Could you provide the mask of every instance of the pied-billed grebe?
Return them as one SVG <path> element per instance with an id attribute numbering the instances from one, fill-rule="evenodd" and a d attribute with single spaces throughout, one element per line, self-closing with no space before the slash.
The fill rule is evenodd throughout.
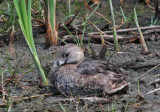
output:
<path id="1" fill-rule="evenodd" d="M 60 93 L 64 95 L 89 95 L 96 94 L 94 95 L 112 94 L 121 91 L 126 91 L 128 87 L 124 76 L 119 69 L 114 68 L 114 66 L 103 61 L 99 60 L 93 60 L 89 58 L 84 58 L 84 54 L 80 47 L 74 44 L 67 44 L 60 49 L 58 53 L 58 57 L 54 63 L 54 66 L 57 66 L 57 68 L 51 75 L 51 82 Z"/>

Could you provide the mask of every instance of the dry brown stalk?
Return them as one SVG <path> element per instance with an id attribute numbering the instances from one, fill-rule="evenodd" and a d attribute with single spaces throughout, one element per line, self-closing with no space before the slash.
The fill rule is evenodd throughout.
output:
<path id="1" fill-rule="evenodd" d="M 112 22 L 107 19 L 100 13 L 96 11 L 95 12 L 95 13 L 102 17 L 103 19 L 104 17 L 104 21 L 105 19 L 108 23 L 109 24 Z M 83 0 L 84 2 L 84 4 L 86 7 L 87 8 L 92 12 L 94 10 L 90 8 L 86 1 L 87 0 Z"/>
<path id="2" fill-rule="evenodd" d="M 101 41 L 102 41 L 102 43 L 104 45 L 105 44 L 105 41 L 103 37 L 103 35 L 106 35 L 107 36 L 108 35 L 99 29 L 97 26 L 94 25 L 91 21 L 86 18 L 84 15 L 85 19 L 87 19 L 87 21 L 96 29 L 100 32 L 100 35 L 101 35 Z M 102 35 L 102 34 L 104 34 Z"/>
<path id="3" fill-rule="evenodd" d="M 47 94 L 37 95 L 26 97 L 20 98 L 22 99 L 13 100 L 12 103 L 15 104 L 13 103 L 18 103 L 25 100 L 32 99 L 39 97 L 51 96 L 52 94 L 53 93 L 49 93 Z M 0 107 L 4 107 L 7 106 L 7 103 L 2 103 L 1 105 L 0 103 Z M 12 97 L 16 97 L 18 96 L 14 96 Z"/>
<path id="4" fill-rule="evenodd" d="M 160 88 L 156 88 L 158 89 L 155 89 L 151 91 L 146 93 L 145 95 L 147 95 L 155 92 L 160 91 Z"/>
<path id="5" fill-rule="evenodd" d="M 140 28 L 139 25 L 136 12 L 136 9 L 134 7 L 134 17 L 137 28 L 140 36 L 140 41 L 142 49 L 142 53 L 145 54 L 149 52 L 146 44 L 142 33 Z"/>
<path id="6" fill-rule="evenodd" d="M 126 29 L 122 29 L 116 30 L 118 34 L 119 33 L 126 32 L 137 31 L 139 29 L 135 28 L 128 28 Z M 156 25 L 158 26 L 152 26 L 140 27 L 141 30 L 147 30 L 156 29 L 160 29 L 160 25 Z M 101 34 L 98 32 L 91 32 L 93 33 L 89 33 L 90 35 Z M 113 33 L 113 31 L 102 31 L 105 33 L 109 34 Z"/>
<path id="7" fill-rule="evenodd" d="M 53 21 L 54 24 L 53 29 L 50 22 L 50 13 L 49 6 L 48 4 L 48 8 L 45 8 L 46 12 L 45 10 L 46 20 L 47 29 L 46 34 L 46 45 L 45 43 L 46 47 L 46 48 L 52 45 L 56 45 L 58 42 L 58 26 L 57 28 L 58 25 L 56 23 L 56 10 L 54 13 L 54 20 L 53 18 L 54 23 Z M 56 0 L 54 0 L 54 1 L 56 5 Z"/>
<path id="8" fill-rule="evenodd" d="M 12 56 L 12 57 L 17 58 L 16 50 L 15 50 L 13 46 L 14 36 L 15 31 L 14 26 L 14 24 L 11 28 L 10 40 L 9 43 L 9 50 Z"/>
<path id="9" fill-rule="evenodd" d="M 93 3 L 97 5 L 99 4 L 100 0 L 92 0 Z"/>

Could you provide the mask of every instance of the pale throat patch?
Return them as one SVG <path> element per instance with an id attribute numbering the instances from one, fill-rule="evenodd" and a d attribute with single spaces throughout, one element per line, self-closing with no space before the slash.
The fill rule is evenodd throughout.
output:
<path id="1" fill-rule="evenodd" d="M 83 59 L 81 58 L 84 57 L 82 52 L 76 52 L 77 59 L 79 60 Z"/>

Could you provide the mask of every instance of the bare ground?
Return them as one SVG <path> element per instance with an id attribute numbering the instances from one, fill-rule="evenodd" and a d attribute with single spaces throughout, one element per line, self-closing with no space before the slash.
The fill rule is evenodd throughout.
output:
<path id="1" fill-rule="evenodd" d="M 39 81 L 39 78 L 33 64 L 31 56 L 25 41 L 23 39 L 15 41 L 14 47 L 16 50 L 16 54 L 12 54 L 8 52 L 9 47 L 5 46 L 0 48 L 1 56 L 0 61 L 0 65 L 3 71 L 7 70 L 9 71 L 4 73 L 4 87 L 6 94 L 6 102 L 2 101 L 2 91 L 0 97 L 1 97 L 0 102 L 0 111 L 5 111 L 7 107 L 7 102 L 10 102 L 12 106 L 12 110 L 16 112 L 17 110 L 20 112 L 25 110 L 26 111 L 61 111 L 63 110 L 63 108 L 69 111 L 106 111 L 114 109 L 117 111 L 133 111 L 156 112 L 160 111 L 160 91 L 157 91 L 150 94 L 145 94 L 155 89 L 160 87 L 160 81 L 152 82 L 160 78 L 160 67 L 154 68 L 156 69 L 151 70 L 152 68 L 160 63 L 160 40 L 152 41 L 147 41 L 147 45 L 150 53 L 145 55 L 141 53 L 141 48 L 140 44 L 131 43 L 127 44 L 123 43 L 120 44 L 120 48 L 121 52 L 115 52 L 113 46 L 108 46 L 108 49 L 106 55 L 107 60 L 111 63 L 115 64 L 124 69 L 124 72 L 127 73 L 127 79 L 129 83 L 134 80 L 138 77 L 145 73 L 150 69 L 151 71 L 139 79 L 139 85 L 137 80 L 130 84 L 127 94 L 118 95 L 110 96 L 105 98 L 101 98 L 92 102 L 92 98 L 88 100 L 84 97 L 75 98 L 71 97 L 70 98 L 66 98 L 60 95 L 42 95 L 47 94 L 52 92 L 54 93 L 51 87 L 48 88 L 42 87 Z M 42 65 L 44 66 L 48 63 L 53 62 L 56 56 L 56 52 L 60 46 L 53 46 L 48 49 L 44 49 L 44 35 L 40 33 L 35 40 L 36 46 Z M 92 44 L 92 45 L 96 52 L 101 49 L 101 44 Z M 139 86 L 139 90 L 141 95 L 138 94 L 138 84 Z M 10 77 L 14 74 L 16 78 Z M 16 72 L 14 71 L 16 68 Z"/>

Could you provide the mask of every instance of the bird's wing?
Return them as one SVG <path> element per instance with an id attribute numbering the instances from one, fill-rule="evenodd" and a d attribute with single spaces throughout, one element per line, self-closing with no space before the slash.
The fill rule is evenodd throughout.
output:
<path id="1" fill-rule="evenodd" d="M 117 73 L 121 73 L 121 70 L 119 69 L 115 66 L 111 64 L 108 64 L 107 62 L 99 60 L 94 60 L 90 58 L 85 58 L 83 62 L 79 65 L 77 67 L 77 72 L 80 74 L 89 75 L 93 75 L 101 73 L 105 73 L 104 74 L 108 72 L 109 71 L 111 71 Z"/>

